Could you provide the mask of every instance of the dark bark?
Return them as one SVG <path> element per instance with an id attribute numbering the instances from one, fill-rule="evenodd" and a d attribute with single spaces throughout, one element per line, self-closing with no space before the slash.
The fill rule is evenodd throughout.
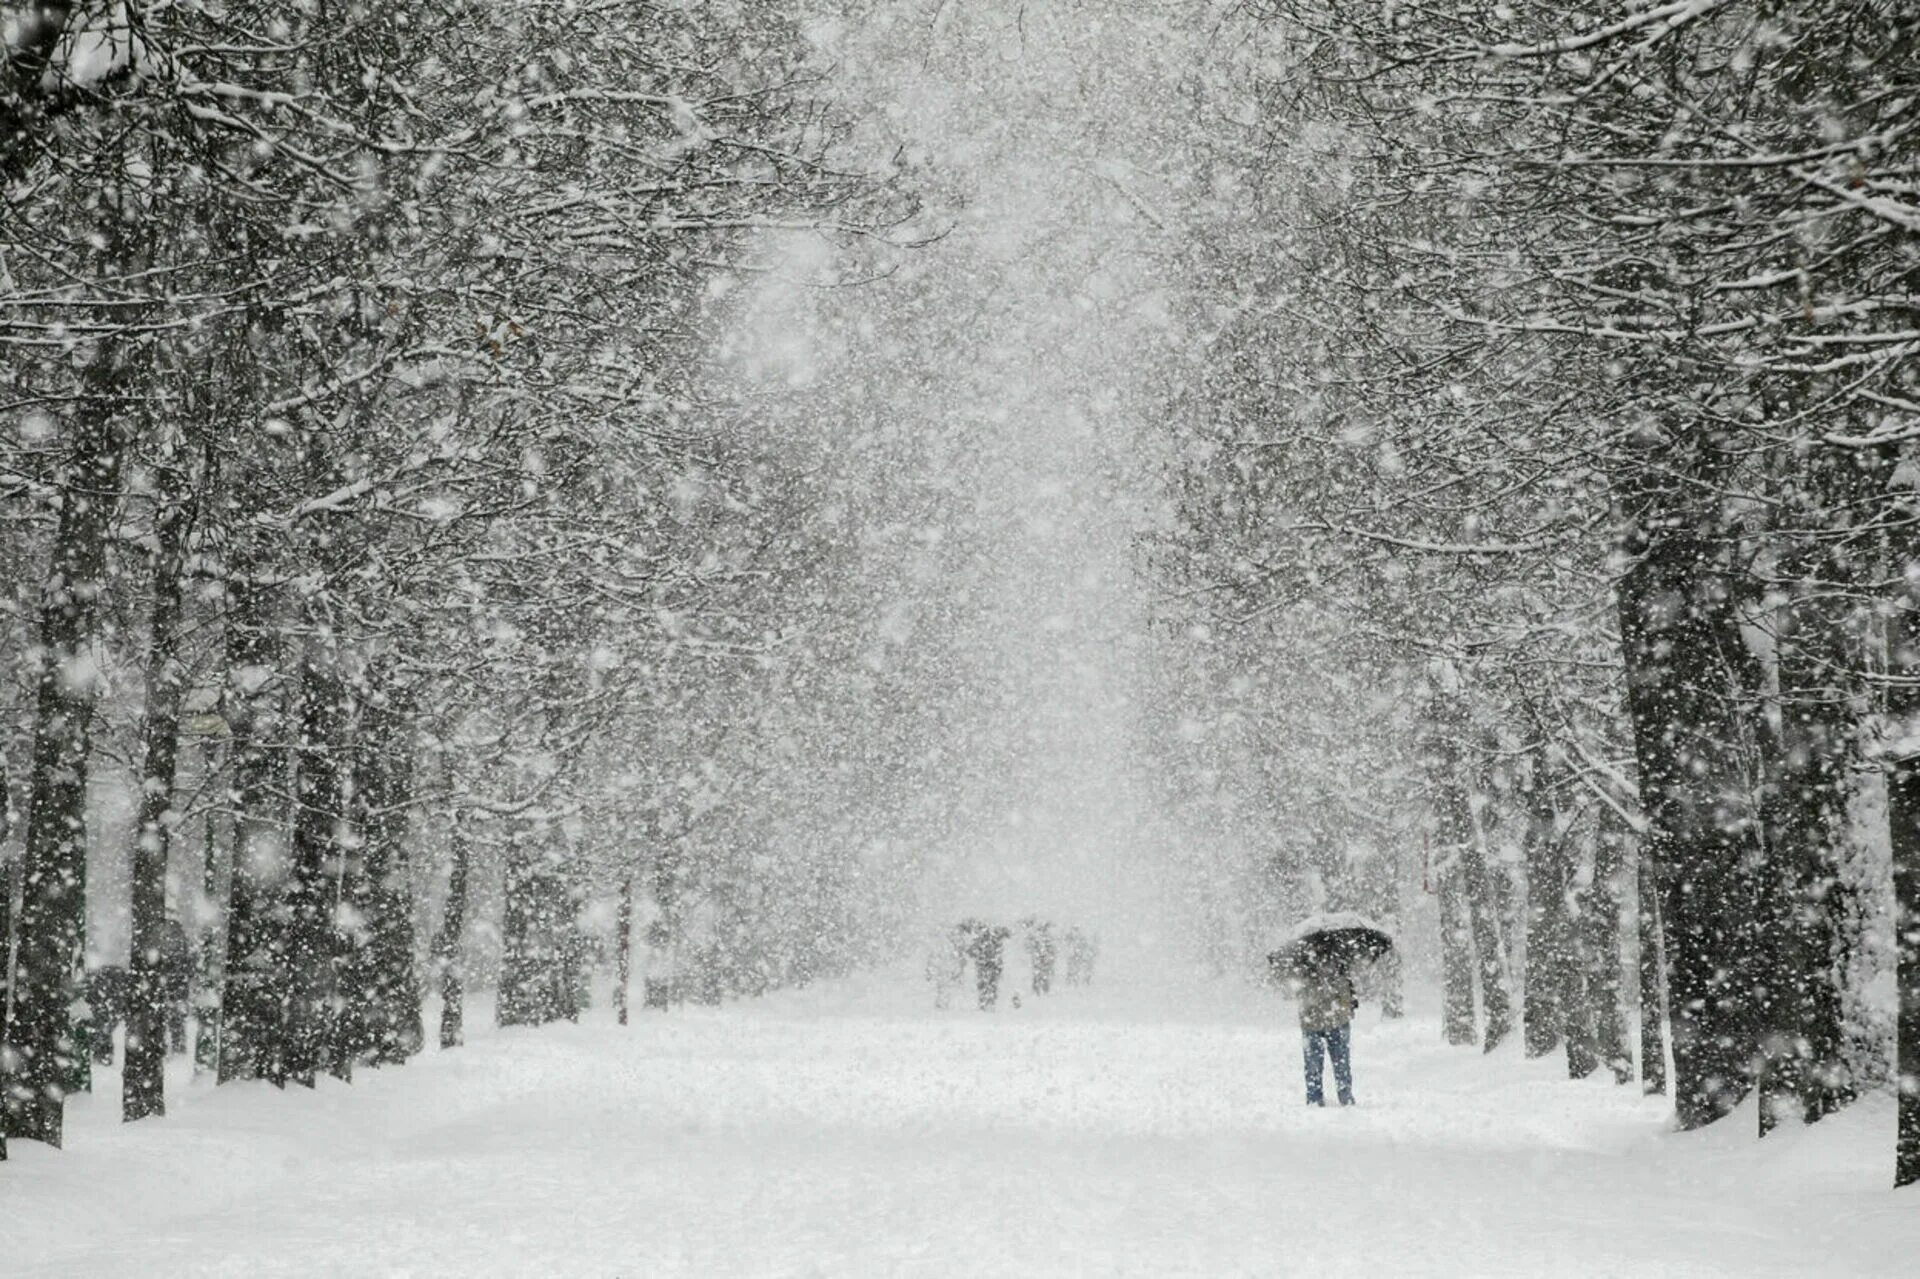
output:
<path id="1" fill-rule="evenodd" d="M 1557 814 L 1550 792 L 1544 759 L 1536 757 L 1524 792 L 1528 824 L 1524 840 L 1527 867 L 1525 980 L 1522 1015 L 1524 1051 L 1529 1058 L 1547 1055 L 1560 1046 L 1566 1012 L 1565 999 L 1569 973 L 1569 934 L 1566 906 L 1568 871 L 1565 848 L 1556 829 Z"/>
<path id="2" fill-rule="evenodd" d="M 1584 969 L 1577 962 L 1569 969 L 1565 989 L 1562 1032 L 1569 1078 L 1582 1079 L 1594 1074 L 1600 1064 Z"/>
<path id="3" fill-rule="evenodd" d="M 86 1066 L 70 1011 L 80 993 L 85 930 L 86 806 L 91 724 L 97 689 L 88 654 L 105 585 L 105 548 L 118 480 L 121 439 L 104 391 L 119 379 L 112 355 L 102 355 L 89 375 L 94 393 L 80 406 L 73 447 L 57 478 L 58 516 L 39 624 L 42 652 L 38 674 L 21 906 L 18 919 L 14 1009 L 0 1053 L 0 1103 L 9 1135 L 61 1144 L 65 1098 Z"/>
<path id="4" fill-rule="evenodd" d="M 1512 1009 L 1507 987 L 1507 968 L 1500 938 L 1498 904 L 1483 852 L 1477 836 L 1459 854 L 1477 966 L 1482 1008 L 1486 1018 L 1483 1051 L 1492 1052 L 1512 1031 Z"/>
<path id="5" fill-rule="evenodd" d="M 577 963 L 573 899 L 545 847 L 521 835 L 510 844 L 506 861 L 505 897 L 500 984 L 496 1016 L 499 1025 L 537 1024 L 578 1016 Z"/>
<path id="6" fill-rule="evenodd" d="M 1895 1186 L 1920 1182 L 1920 755 L 1906 755 L 1893 762 L 1888 775 L 1888 818 L 1892 837 L 1896 927 L 1896 981 L 1898 992 L 1896 1067 L 1897 1116 Z M 1908 681 L 1920 680 L 1920 661 L 1908 660 L 1902 673 Z M 1920 627 L 1909 621 L 1907 646 L 1920 651 Z"/>
<path id="7" fill-rule="evenodd" d="M 13 931 L 13 900 L 15 879 L 15 863 L 13 859 L 0 857 L 0 1047 L 9 1042 L 6 1030 L 11 1015 L 12 997 L 14 940 Z M 4 767 L 0 765 L 0 842 L 4 842 L 8 833 L 6 817 L 7 798 Z M 7 1138 L 9 1134 L 8 1108 L 0 1102 L 0 1161 L 7 1158 Z"/>
<path id="8" fill-rule="evenodd" d="M 1827 557 L 1809 552 L 1788 558 L 1782 572 L 1797 579 L 1778 619 L 1779 720 L 1766 739 L 1766 786 L 1763 809 L 1766 850 L 1762 912 L 1767 976 L 1760 994 L 1762 1023 L 1759 1124 L 1763 1136 L 1782 1118 L 1819 1119 L 1846 1104 L 1853 1092 L 1843 1060 L 1844 1034 L 1842 1000 L 1845 894 L 1838 866 L 1846 831 L 1855 724 L 1847 687 L 1837 674 L 1857 665 L 1846 633 L 1850 608 L 1838 585 L 1821 583 L 1817 566 Z"/>
<path id="9" fill-rule="evenodd" d="M 1437 873 L 1444 988 L 1443 1029 L 1448 1043 L 1456 1045 L 1473 1044 L 1477 1039 L 1473 986 L 1471 937 L 1466 924 L 1465 892 L 1457 866 L 1450 866 Z"/>
<path id="10" fill-rule="evenodd" d="M 1561 781 L 1544 747 L 1533 752 L 1522 793 L 1527 807 L 1526 984 L 1523 1011 L 1523 1038 L 1528 1056 L 1543 1056 L 1563 1046 L 1570 1078 L 1584 1078 L 1597 1068 L 1592 1019 L 1584 970 L 1585 937 L 1574 885 L 1572 848 L 1563 826 L 1557 788 Z"/>
<path id="11" fill-rule="evenodd" d="M 153 597 L 147 664 L 141 806 L 131 858 L 131 999 L 128 1011 L 123 1079 L 123 1120 L 130 1121 L 164 1113 L 164 1067 L 173 979 L 166 933 L 165 891 L 181 723 L 181 704 L 188 672 L 178 656 L 184 578 L 193 510 L 188 500 L 189 480 L 174 458 L 163 462 L 152 571 Z"/>
<path id="12" fill-rule="evenodd" d="M 17 881 L 15 860 L 0 854 L 0 1049 L 8 1043 L 7 1027 L 11 1018 L 14 966 L 13 902 Z M 0 754 L 0 849 L 11 835 L 13 820 L 10 788 L 3 754 Z M 0 1096 L 0 1162 L 7 1158 L 7 1139 L 9 1132 L 9 1109 L 4 1103 L 4 1096 Z"/>
<path id="13" fill-rule="evenodd" d="M 1643 842 L 1636 863 L 1636 889 L 1638 897 L 1638 1003 L 1640 1015 L 1640 1069 L 1644 1093 L 1663 1094 L 1667 1091 L 1665 949 L 1656 871 Z"/>
<path id="14" fill-rule="evenodd" d="M 1672 509 L 1670 494 L 1654 493 L 1639 500 L 1634 541 L 1644 549 L 1618 585 L 1622 646 L 1642 801 L 1649 827 L 1643 850 L 1656 868 L 1670 998 L 1676 1112 L 1683 1129 L 1700 1127 L 1729 1113 L 1752 1087 L 1759 1047 L 1756 991 L 1760 977 L 1757 874 L 1760 850 L 1748 772 L 1740 751 L 1754 739 L 1742 705 L 1743 695 L 1759 683 L 1740 635 L 1731 575 L 1717 562 L 1721 551 L 1687 512 Z"/>
<path id="15" fill-rule="evenodd" d="M 69 0 L 34 0 L 20 8 L 6 44 L 0 47 L 0 180 L 9 181 L 23 173 L 30 163 L 34 141 L 48 118 L 74 99 L 59 89 L 62 79 L 46 75 L 74 4 Z"/>
<path id="16" fill-rule="evenodd" d="M 459 1046 L 463 1040 L 464 934 L 471 852 L 464 813 L 456 807 L 450 815 L 449 838 L 451 864 L 448 889 L 441 927 L 433 947 L 441 966 L 443 1002 L 438 1043 L 442 1049 Z"/>
<path id="17" fill-rule="evenodd" d="M 222 1027 L 221 995 L 225 982 L 225 931 L 223 919 L 216 915 L 209 919 L 200 936 L 198 982 L 194 997 L 196 1032 L 194 1044 L 195 1074 L 218 1071 L 221 1057 Z M 215 815 L 210 808 L 203 818 L 202 841 L 202 889 L 205 902 L 212 903 L 224 900 Z M 215 769 L 212 744 L 205 745 L 207 774 L 211 775 Z"/>
<path id="18" fill-rule="evenodd" d="M 1595 1050 L 1600 1060 L 1610 1068 L 1617 1083 L 1626 1084 L 1634 1078 L 1634 1064 L 1623 1009 L 1621 947 L 1622 905 L 1630 834 L 1625 819 L 1609 804 L 1600 805 L 1592 884 L 1585 896 L 1582 914 L 1584 971 L 1588 1005 L 1591 1011 Z"/>
<path id="19" fill-rule="evenodd" d="M 229 566 L 225 636 L 228 686 L 225 713 L 231 736 L 233 847 L 228 899 L 226 961 L 222 988 L 219 1081 L 261 1078 L 284 1083 L 284 982 L 282 910 L 288 866 L 285 814 L 286 775 L 283 651 L 269 588 L 256 580 L 249 561 Z"/>
<path id="20" fill-rule="evenodd" d="M 1482 849 L 1482 833 L 1473 806 L 1474 794 L 1485 792 L 1484 777 L 1472 761 L 1467 739 L 1471 723 L 1463 700 L 1457 696 L 1437 696 L 1429 707 L 1429 728 L 1424 748 L 1431 802 L 1445 859 L 1451 863 L 1451 886 L 1443 886 L 1443 917 L 1450 906 L 1459 908 L 1455 920 L 1464 920 L 1479 983 L 1481 1007 L 1486 1019 L 1484 1048 L 1491 1052 L 1511 1031 L 1511 1006 L 1506 989 L 1504 960 L 1500 940 L 1497 902 Z M 1457 1028 L 1452 1006 L 1456 997 L 1449 979 L 1448 1037 L 1453 1043 Z M 1445 900 L 1449 887 L 1455 896 L 1452 902 Z"/>
<path id="21" fill-rule="evenodd" d="M 286 992 L 285 1079 L 310 1087 L 322 1068 L 347 1077 L 351 1062 L 341 1053 L 342 1030 L 334 1000 L 339 990 L 338 969 L 344 947 L 336 923 L 348 851 L 343 838 L 348 822 L 346 780 L 350 773 L 349 743 L 352 708 L 337 649 L 322 635 L 308 639 L 303 653 L 294 798 L 293 845 L 286 904 L 283 988 Z"/>
<path id="22" fill-rule="evenodd" d="M 1895 907 L 1896 984 L 1898 996 L 1895 1075 L 1897 1100 L 1895 1186 L 1920 1183 L 1920 753 L 1909 749 L 1888 759 L 1887 800 Z M 1893 618 L 1888 666 L 1891 688 L 1888 701 L 1895 741 L 1911 742 L 1920 718 L 1920 599 L 1915 598 L 1912 569 L 1908 569 L 1909 587 Z"/>
<path id="23" fill-rule="evenodd" d="M 629 875 L 622 881 L 616 924 L 617 969 L 614 996 L 618 1024 L 624 1026 L 629 1023 L 629 991 L 631 968 L 633 899 L 634 889 L 633 876 Z"/>
<path id="24" fill-rule="evenodd" d="M 361 842 L 358 872 L 349 878 L 349 893 L 359 922 L 346 963 L 344 1002 L 354 1031 L 350 1049 L 355 1059 L 375 1065 L 402 1062 L 419 1050 L 423 1041 L 419 986 L 413 962 L 414 934 L 407 836 L 412 802 L 413 768 L 411 702 L 385 676 L 376 681 L 363 709 L 356 752 L 354 796 Z"/>

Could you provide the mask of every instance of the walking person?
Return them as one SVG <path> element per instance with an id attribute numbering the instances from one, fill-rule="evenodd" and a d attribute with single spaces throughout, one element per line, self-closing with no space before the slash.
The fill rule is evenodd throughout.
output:
<path id="1" fill-rule="evenodd" d="M 1004 962 L 1004 947 L 1011 930 L 1004 926 L 989 925 L 981 923 L 972 928 L 967 953 L 975 966 L 979 1006 L 981 1010 L 992 1010 L 997 1006 L 998 988 Z"/>
<path id="2" fill-rule="evenodd" d="M 1029 916 L 1022 921 L 1024 935 L 1023 940 L 1029 959 L 1032 992 L 1037 995 L 1049 994 L 1056 962 L 1057 948 L 1049 922 Z"/>
<path id="3" fill-rule="evenodd" d="M 1299 968 L 1290 983 L 1299 1005 L 1298 1015 L 1302 1038 L 1307 1105 L 1324 1106 L 1323 1075 L 1325 1058 L 1331 1059 L 1339 1104 L 1346 1107 L 1354 1104 L 1351 1062 L 1351 1019 L 1358 1005 L 1353 983 L 1343 966 L 1325 956 L 1309 955 Z"/>

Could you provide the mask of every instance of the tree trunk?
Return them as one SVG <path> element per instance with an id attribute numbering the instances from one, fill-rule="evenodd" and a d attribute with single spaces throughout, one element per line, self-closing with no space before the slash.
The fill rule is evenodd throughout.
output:
<path id="1" fill-rule="evenodd" d="M 105 547 L 118 479 L 121 442 L 106 396 L 90 396 L 80 406 L 74 446 L 57 479 L 59 510 L 39 626 L 40 654 L 18 933 L 13 1014 L 0 1049 L 0 1103 L 10 1135 L 61 1145 L 65 1096 L 86 1064 L 77 1047 L 71 1008 L 80 995 L 85 940 L 86 826 L 91 723 L 99 681 L 89 652 L 106 583 Z M 102 355 L 88 375 L 89 382 L 110 384 L 119 378 L 111 356 Z"/>
<path id="2" fill-rule="evenodd" d="M 1621 915 L 1629 836 L 1625 819 L 1609 804 L 1601 804 L 1596 838 L 1594 875 L 1582 912 L 1585 981 L 1597 1055 L 1611 1070 L 1617 1083 L 1624 1084 L 1634 1079 L 1634 1063 L 1623 1012 L 1621 946 Z"/>
<path id="3" fill-rule="evenodd" d="M 1507 996 L 1497 920 L 1497 908 L 1481 846 L 1482 834 L 1467 779 L 1469 718 L 1464 700 L 1455 694 L 1436 695 L 1428 708 L 1429 727 L 1424 749 L 1430 797 L 1441 842 L 1452 865 L 1442 880 L 1443 950 L 1450 936 L 1467 968 L 1477 964 L 1482 1008 L 1486 1016 L 1485 1050 L 1492 1051 L 1511 1030 L 1511 1008 Z M 1450 961 L 1447 982 L 1447 1036 L 1458 1044 L 1462 1026 L 1471 1027 L 1470 995 L 1464 999 Z M 1468 1006 L 1463 1018 L 1459 1009 L 1462 1003 Z M 1445 926 L 1450 917 L 1455 928 Z"/>
<path id="4" fill-rule="evenodd" d="M 1584 969 L 1577 962 L 1571 966 L 1567 975 L 1563 1005 L 1563 1034 L 1569 1078 L 1582 1079 L 1593 1074 L 1600 1065 Z"/>
<path id="5" fill-rule="evenodd" d="M 225 715 L 231 733 L 232 805 L 234 812 L 225 969 L 222 989 L 219 1083 L 260 1077 L 284 1084 L 284 935 L 280 921 L 287 877 L 288 853 L 285 825 L 286 773 L 283 648 L 270 606 L 271 590 L 256 579 L 249 561 L 229 565 L 225 638 L 228 684 Z"/>
<path id="6" fill-rule="evenodd" d="M 223 900 L 215 812 L 209 808 L 203 819 L 202 848 L 202 891 L 210 913 L 200 937 L 199 984 L 195 994 L 194 1074 L 215 1073 L 219 1070 L 223 1032 L 222 999 L 226 973 L 224 920 L 211 906 Z M 212 743 L 205 744 L 207 777 L 216 774 Z"/>
<path id="7" fill-rule="evenodd" d="M 39 137 L 48 127 L 49 121 L 86 99 L 86 95 L 61 92 L 67 80 L 52 70 L 75 0 L 37 0 L 33 3 L 13 6 L 5 41 L 0 41 L 0 80 L 7 88 L 0 100 L 0 180 L 10 184 L 26 172 L 36 154 Z"/>
<path id="8" fill-rule="evenodd" d="M 1638 1000 L 1640 1015 L 1640 1069 L 1644 1093 L 1663 1094 L 1667 1091 L 1666 1042 L 1665 946 L 1656 871 L 1643 841 L 1637 858 L 1638 930 Z"/>
<path id="9" fill-rule="evenodd" d="M 423 1041 L 419 986 L 414 967 L 414 935 L 408 839 L 412 800 L 413 752 L 411 705 L 405 694 L 383 678 L 366 699 L 356 757 L 357 781 L 354 789 L 362 839 L 360 887 L 356 897 L 363 922 L 361 939 L 352 957 L 348 1003 L 357 1005 L 364 1042 L 357 1046 L 357 1057 L 374 1065 L 403 1062 L 419 1050 Z"/>
<path id="10" fill-rule="evenodd" d="M 0 854 L 0 1049 L 10 1042 L 6 1032 L 12 1014 L 15 945 L 13 922 L 14 916 L 13 901 L 16 889 L 15 860 Z M 11 835 L 13 824 L 11 793 L 3 752 L 0 752 L 0 850 Z M 4 1096 L 0 1096 L 0 1161 L 7 1159 L 7 1139 L 9 1132 L 9 1108 L 5 1105 Z M 0 1084 L 5 1084 L 4 1076 L 0 1076 Z"/>
<path id="11" fill-rule="evenodd" d="M 1460 859 L 1480 986 L 1482 1007 L 1486 1017 L 1483 1051 L 1491 1052 L 1510 1034 L 1512 1027 L 1511 1001 L 1507 990 L 1504 952 L 1500 939 L 1498 905 L 1477 830 L 1476 835 L 1461 852 Z"/>
<path id="12" fill-rule="evenodd" d="M 1824 557 L 1808 553 L 1783 563 L 1782 572 L 1798 578 L 1777 622 L 1779 692 L 1778 723 L 1766 737 L 1766 785 L 1763 807 L 1766 855 L 1761 906 L 1767 970 L 1761 1005 L 1762 1024 L 1759 1125 L 1762 1136 L 1787 1116 L 1810 1123 L 1840 1108 L 1853 1096 L 1843 1060 L 1844 1032 L 1841 1000 L 1846 894 L 1840 873 L 1841 848 L 1846 837 L 1855 726 L 1847 687 L 1836 674 L 1859 665 L 1846 634 L 1850 604 L 1836 585 L 1818 581 Z"/>
<path id="13" fill-rule="evenodd" d="M 342 947 L 335 922 L 347 851 L 341 839 L 346 823 L 351 707 L 338 652 L 331 641 L 315 633 L 306 642 L 302 661 L 291 872 L 286 899 L 286 944 L 282 953 L 287 1016 L 285 1078 L 311 1088 L 320 1069 L 351 1073 L 341 1055 L 339 1015 L 334 1006 Z"/>
<path id="14" fill-rule="evenodd" d="M 618 1024 L 624 1026 L 629 1023 L 629 990 L 631 970 L 633 897 L 634 888 L 633 877 L 630 873 L 622 882 L 616 924 L 617 970 L 614 997 Z"/>
<path id="15" fill-rule="evenodd" d="M 1647 549 L 1621 580 L 1618 593 L 1624 662 L 1642 798 L 1650 829 L 1643 848 L 1657 868 L 1670 997 L 1676 1109 L 1682 1128 L 1696 1128 L 1726 1115 L 1752 1087 L 1758 1050 L 1756 988 L 1760 975 L 1756 872 L 1760 851 L 1742 747 L 1752 739 L 1739 700 L 1757 682 L 1739 630 L 1731 579 L 1714 565 L 1715 545 L 1678 516 L 1643 514 L 1640 531 Z"/>
<path id="16" fill-rule="evenodd" d="M 1564 845 L 1560 840 L 1543 751 L 1536 751 L 1525 793 L 1528 824 L 1524 842 L 1527 866 L 1525 979 L 1522 1016 L 1524 1052 L 1529 1057 L 1545 1056 L 1559 1047 L 1567 1011 L 1564 1004 L 1568 975 L 1568 932 L 1566 914 L 1567 869 Z"/>
<path id="17" fill-rule="evenodd" d="M 451 862 L 448 890 L 441 928 L 435 942 L 435 952 L 441 963 L 443 1004 L 439 1032 L 439 1043 L 442 1050 L 458 1046 L 463 1042 L 463 988 L 464 922 L 468 891 L 471 852 L 463 811 L 455 807 L 450 816 L 449 838 Z"/>
<path id="18" fill-rule="evenodd" d="M 501 970 L 496 1016 L 498 1025 L 541 1024 L 577 1014 L 570 983 L 571 901 L 545 847 L 537 846 L 523 834 L 516 834 L 507 854 Z"/>
<path id="19" fill-rule="evenodd" d="M 130 1121 L 164 1113 L 164 1068 L 167 1044 L 170 973 L 165 963 L 165 894 L 180 732 L 181 706 L 187 672 L 178 655 L 184 577 L 193 512 L 189 502 L 189 482 L 177 458 L 163 464 L 152 571 L 153 600 L 147 665 L 141 807 L 131 861 L 130 999 L 126 1021 L 126 1047 L 123 1074 L 123 1120 Z"/>
<path id="20" fill-rule="evenodd" d="M 1892 842 L 1895 901 L 1896 979 L 1898 993 L 1896 1065 L 1897 1117 L 1895 1187 L 1920 1182 L 1920 754 L 1907 754 L 1891 762 L 1887 781 L 1889 826 Z M 1920 628 L 1909 611 L 1905 624 L 1909 634 L 1902 645 L 1910 651 L 1897 672 L 1908 682 L 1920 680 Z"/>
<path id="21" fill-rule="evenodd" d="M 1448 1043 L 1455 1045 L 1473 1044 L 1477 1039 L 1473 986 L 1471 938 L 1465 920 L 1466 908 L 1461 874 L 1457 866 L 1450 866 L 1437 874 L 1443 968 L 1443 1029 Z"/>
<path id="22" fill-rule="evenodd" d="M 1897 999 L 1895 1089 L 1897 1098 L 1895 1187 L 1920 1182 L 1920 752 L 1908 750 L 1888 760 L 1887 801 L 1895 907 L 1895 937 Z M 1908 585 L 1892 623 L 1889 661 L 1891 741 L 1911 742 L 1920 718 L 1920 598 L 1916 598 L 1915 562 L 1909 554 L 1900 556 Z"/>
<path id="23" fill-rule="evenodd" d="M 14 958 L 13 915 L 12 903 L 15 879 L 13 859 L 0 857 L 0 1047 L 9 1042 L 5 1032 L 11 1016 Z M 0 844 L 7 838 L 6 806 L 7 802 L 4 766 L 0 764 Z M 7 1159 L 8 1109 L 0 1098 L 0 1161 Z"/>

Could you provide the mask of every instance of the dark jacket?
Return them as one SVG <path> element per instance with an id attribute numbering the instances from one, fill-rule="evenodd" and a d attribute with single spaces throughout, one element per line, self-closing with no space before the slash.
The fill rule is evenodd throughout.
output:
<path id="1" fill-rule="evenodd" d="M 1337 972 L 1315 971 L 1295 977 L 1291 983 L 1299 1003 L 1299 1025 L 1304 1032 L 1319 1032 L 1333 1030 L 1350 1022 L 1356 999 L 1353 984 L 1345 974 Z"/>

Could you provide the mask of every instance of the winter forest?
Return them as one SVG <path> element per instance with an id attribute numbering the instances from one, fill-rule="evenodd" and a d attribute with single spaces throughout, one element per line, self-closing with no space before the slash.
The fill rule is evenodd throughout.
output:
<path id="1" fill-rule="evenodd" d="M 0 1274 L 1920 1274 L 1920 1058 L 1920 7 L 1911 0 L 1365 0 L 31 0 L 0 5 Z M 1345 1104 L 1320 1107 L 1323 1039 Z M 1367 957 L 1316 945 L 1349 932 L 1379 939 Z"/>

